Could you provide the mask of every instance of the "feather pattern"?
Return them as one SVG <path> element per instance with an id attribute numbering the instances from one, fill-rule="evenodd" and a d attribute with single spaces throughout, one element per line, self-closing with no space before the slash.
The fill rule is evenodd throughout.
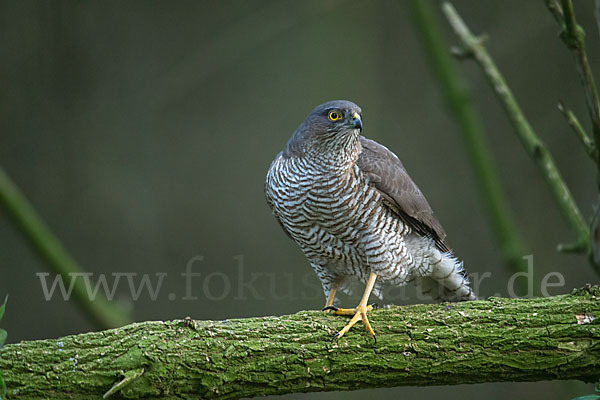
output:
<path id="1" fill-rule="evenodd" d="M 368 176 L 371 182 L 384 198 L 387 206 L 391 207 L 405 223 L 409 224 L 414 231 L 422 235 L 431 236 L 440 250 L 444 252 L 450 251 L 445 242 L 446 233 L 437 219 L 424 195 L 408 174 L 399 158 L 392 152 L 384 146 L 374 141 L 361 136 L 360 141 L 362 148 L 357 163 L 362 172 Z"/>
<path id="2" fill-rule="evenodd" d="M 366 282 L 371 272 L 378 276 L 373 293 L 381 298 L 384 282 L 397 286 L 435 282 L 440 286 L 436 291 L 441 298 L 457 300 L 475 299 L 460 261 L 452 255 L 445 241 L 446 234 L 421 191 L 411 179 L 398 157 L 385 147 L 360 135 L 362 128 L 362 113 L 359 107 L 349 101 L 334 101 L 317 106 L 298 128 L 272 163 L 266 176 L 265 191 L 267 201 L 281 227 L 301 248 L 320 280 L 327 298 L 333 289 L 347 290 L 352 281 Z M 341 118 L 328 119 L 332 112 Z"/>

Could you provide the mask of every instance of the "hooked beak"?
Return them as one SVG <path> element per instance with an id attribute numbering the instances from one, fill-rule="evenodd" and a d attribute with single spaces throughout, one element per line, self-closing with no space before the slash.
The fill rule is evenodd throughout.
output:
<path id="1" fill-rule="evenodd" d="M 357 129 L 360 131 L 362 131 L 362 122 L 361 118 L 359 114 L 355 112 L 352 116 L 352 123 L 355 129 Z"/>

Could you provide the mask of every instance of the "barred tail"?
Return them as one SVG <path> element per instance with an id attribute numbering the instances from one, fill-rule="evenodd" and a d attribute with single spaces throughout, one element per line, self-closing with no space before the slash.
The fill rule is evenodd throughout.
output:
<path id="1" fill-rule="evenodd" d="M 417 278 L 415 282 L 421 289 L 422 293 L 429 294 L 435 298 L 452 301 L 458 301 L 475 300 L 477 299 L 471 287 L 467 276 L 463 268 L 463 263 L 459 260 L 450 252 L 442 252 L 436 247 L 434 242 L 431 238 L 419 237 L 415 235 L 410 235 L 406 240 L 407 245 L 413 256 L 416 266 L 413 277 Z"/>
<path id="2" fill-rule="evenodd" d="M 476 300 L 477 299 L 470 285 L 469 280 L 463 268 L 463 262 L 460 261 L 450 253 L 442 253 L 438 251 L 431 259 L 431 271 L 430 278 L 439 283 L 440 287 L 439 293 L 441 298 L 445 300 L 456 301 Z"/>

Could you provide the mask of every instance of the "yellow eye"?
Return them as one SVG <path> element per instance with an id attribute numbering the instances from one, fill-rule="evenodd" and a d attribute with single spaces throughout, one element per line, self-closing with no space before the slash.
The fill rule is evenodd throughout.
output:
<path id="1" fill-rule="evenodd" d="M 336 121 L 342 118 L 342 114 L 336 111 L 330 111 L 328 115 L 329 120 L 332 121 Z"/>

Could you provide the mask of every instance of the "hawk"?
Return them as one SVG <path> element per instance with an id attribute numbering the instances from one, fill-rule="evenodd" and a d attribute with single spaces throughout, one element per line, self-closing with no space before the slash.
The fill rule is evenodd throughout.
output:
<path id="1" fill-rule="evenodd" d="M 367 304 L 371 293 L 381 298 L 383 282 L 398 286 L 412 283 L 419 285 L 424 292 L 436 291 L 441 299 L 459 301 L 476 299 L 460 261 L 454 257 L 445 240 L 446 234 L 421 191 L 409 176 L 399 158 L 384 146 L 361 135 L 363 126 L 361 109 L 351 101 L 337 100 L 318 105 L 294 132 L 282 151 L 276 156 L 267 173 L 265 187 L 267 202 L 284 231 L 299 245 L 321 281 L 326 300 L 324 311 L 333 310 L 335 315 L 352 315 L 352 320 L 333 337 L 340 338 L 358 321 L 362 321 L 372 337 L 377 339 L 366 315 L 373 307 Z M 357 280 L 367 286 L 357 307 L 349 309 L 333 307 L 337 290 L 347 290 L 349 284 Z"/>

